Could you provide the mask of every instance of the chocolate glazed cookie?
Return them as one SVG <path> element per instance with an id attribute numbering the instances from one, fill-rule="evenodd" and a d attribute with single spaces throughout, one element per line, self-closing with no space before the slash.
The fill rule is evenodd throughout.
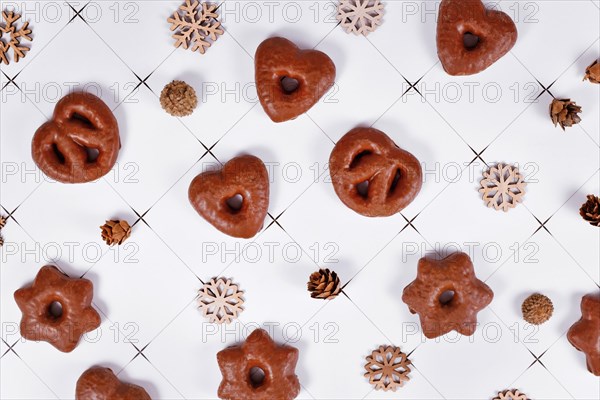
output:
<path id="1" fill-rule="evenodd" d="M 314 50 L 302 50 L 289 40 L 279 37 L 274 37 L 263 41 L 258 47 L 255 57 L 255 79 L 260 102 L 267 115 L 275 122 L 281 122 L 293 119 L 307 111 L 332 87 L 335 79 L 336 70 L 333 62 L 325 53 Z"/>
<path id="2" fill-rule="evenodd" d="M 600 292 L 584 295 L 581 301 L 581 318 L 569 328 L 567 335 L 568 340 L 577 350 L 581 351 L 585 354 L 588 370 L 596 376 L 600 376 Z"/>
<path id="3" fill-rule="evenodd" d="M 481 0 L 442 0 L 439 11 L 437 27 L 437 43 L 438 55 L 445 71 L 451 75 L 468 75 L 475 74 L 487 68 L 507 53 L 515 45 L 517 38 L 517 30 L 515 24 L 507 14 L 499 11 L 486 9 Z"/>
<path id="4" fill-rule="evenodd" d="M 98 312 L 92 307 L 93 291 L 93 285 L 91 281 L 81 278 L 71 278 L 65 275 L 54 266 L 48 265 L 41 268 L 31 286 L 19 289 L 14 294 L 15 301 L 22 313 L 20 328 L 21 336 L 27 340 L 40 341 L 46 341 L 62 352 L 70 352 L 74 350 L 83 335 L 99 327 L 101 322 Z"/>
<path id="5" fill-rule="evenodd" d="M 36 132 L 32 141 L 32 157 L 37 166 L 49 177 L 57 181 L 65 183 L 84 183 L 98 179 L 110 171 L 116 162 L 120 146 L 119 131 L 117 121 L 109 107 L 99 98 L 89 93 L 75 92 L 65 96 L 56 105 L 52 119 L 41 126 Z"/>
<path id="6" fill-rule="evenodd" d="M 410 153 L 398 147 L 385 133 L 373 128 L 354 128 L 338 141 L 330 156 L 329 165 L 332 182 L 336 193 L 344 204 L 359 214 L 370 217 L 390 216 L 400 211 L 412 202 L 421 189 L 422 183 L 422 171 L 419 161 Z"/>
<path id="7" fill-rule="evenodd" d="M 110 368 L 96 367 L 92 367 L 84 372 L 77 381 L 76 388 L 76 400 L 152 400 L 144 388 L 133 384 L 121 382 Z"/>
<path id="8" fill-rule="evenodd" d="M 294 400 L 300 392 L 300 384 L 295 370 L 299 355 L 299 350 L 288 345 L 279 345 L 274 342 L 266 331 L 262 329 L 256 329 L 248 337 L 244 343 L 221 350 L 217 355 L 217 359 L 223 378 L 219 386 L 218 393 L 219 398 L 225 400 Z"/>
<path id="9" fill-rule="evenodd" d="M 476 277 L 471 259 L 466 253 L 458 252 L 450 255 L 440 260 L 428 257 L 421 258 L 418 263 L 416 279 L 403 289 L 402 300 L 407 304 L 411 313 L 418 313 L 423 333 L 429 339 L 438 337 L 454 330 L 464 335 L 470 336 L 475 332 L 477 325 L 477 313 L 488 306 L 493 298 L 493 291 L 483 282 Z"/>
<path id="10" fill-rule="evenodd" d="M 262 228 L 268 210 L 269 198 L 269 180 L 267 170 L 263 162 L 259 158 L 249 155 L 244 155 L 233 159 L 226 163 L 220 171 L 211 171 L 200 174 L 191 182 L 188 192 L 189 200 L 196 211 L 205 219 L 223 233 L 237 238 L 251 238 Z"/>

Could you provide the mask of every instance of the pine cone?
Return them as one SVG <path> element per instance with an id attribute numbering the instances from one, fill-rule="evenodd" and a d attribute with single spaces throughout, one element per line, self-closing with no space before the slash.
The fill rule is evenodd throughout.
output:
<path id="1" fill-rule="evenodd" d="M 588 221 L 591 225 L 595 226 L 600 227 L 600 198 L 592 194 L 587 196 L 587 202 L 582 205 L 580 209 L 580 214 L 584 220 Z"/>
<path id="2" fill-rule="evenodd" d="M 0 229 L 4 228 L 4 227 L 6 223 L 6 219 L 7 221 L 6 217 L 2 216 L 0 216 Z"/>
<path id="3" fill-rule="evenodd" d="M 123 220 L 110 220 L 100 227 L 102 231 L 102 238 L 108 245 L 112 245 L 116 244 L 120 245 L 130 236 L 131 232 L 131 228 L 127 221 Z"/>
<path id="4" fill-rule="evenodd" d="M 526 298 L 522 305 L 522 312 L 524 320 L 533 325 L 539 325 L 547 321 L 552 315 L 554 310 L 552 301 L 547 296 L 537 293 L 535 293 Z"/>
<path id="5" fill-rule="evenodd" d="M 597 59 L 593 63 L 586 68 L 584 79 L 596 84 L 600 84 L 600 64 Z"/>
<path id="6" fill-rule="evenodd" d="M 558 123 L 564 132 L 565 127 L 570 127 L 575 124 L 579 123 L 582 119 L 577 115 L 582 111 L 581 107 L 576 105 L 577 104 L 569 99 L 553 99 L 553 100 L 550 106 L 550 115 L 555 127 Z"/>
<path id="7" fill-rule="evenodd" d="M 329 300 L 335 298 L 341 291 L 340 279 L 335 272 L 328 269 L 320 269 L 319 271 L 311 274 L 308 284 L 308 290 L 311 294 L 311 298 L 324 299 Z"/>
<path id="8" fill-rule="evenodd" d="M 198 103 L 195 90 L 189 85 L 182 81 L 175 80 L 165 86 L 161 92 L 160 99 L 160 104 L 165 111 L 174 116 L 186 116 L 192 114 Z"/>

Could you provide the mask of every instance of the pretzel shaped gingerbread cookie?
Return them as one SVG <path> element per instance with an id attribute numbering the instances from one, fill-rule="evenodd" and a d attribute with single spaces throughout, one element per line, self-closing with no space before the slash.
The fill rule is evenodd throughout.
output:
<path id="1" fill-rule="evenodd" d="M 410 153 L 398 147 L 385 133 L 373 128 L 354 128 L 338 141 L 330 156 L 329 165 L 332 182 L 336 193 L 344 204 L 359 214 L 371 217 L 390 216 L 400 211 L 412 202 L 421 189 L 422 183 L 422 171 L 419 161 Z"/>
<path id="2" fill-rule="evenodd" d="M 43 124 L 36 132 L 32 141 L 32 156 L 37 166 L 49 177 L 57 181 L 65 183 L 83 183 L 93 181 L 107 174 L 115 164 L 120 147 L 120 141 L 118 125 L 117 121 L 109 107 L 99 98 L 89 93 L 77 92 L 66 95 L 57 103 L 51 120 Z"/>

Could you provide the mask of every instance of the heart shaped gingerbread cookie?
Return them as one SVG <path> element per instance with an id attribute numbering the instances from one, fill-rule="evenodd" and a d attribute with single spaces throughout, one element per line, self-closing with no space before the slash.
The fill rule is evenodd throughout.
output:
<path id="1" fill-rule="evenodd" d="M 517 30 L 515 24 L 508 15 L 500 11 L 486 9 L 480 0 L 442 0 L 439 12 L 437 26 L 437 42 L 438 56 L 446 72 L 451 75 L 471 75 L 483 71 L 507 53 L 514 45 L 517 39 Z"/>
<path id="2" fill-rule="evenodd" d="M 333 85 L 336 73 L 336 69 L 332 60 L 325 53 L 315 50 L 302 50 L 289 40 L 279 37 L 274 37 L 263 41 L 258 47 L 255 57 L 255 76 L 258 95 L 261 105 L 269 117 L 275 122 L 281 122 L 293 119 L 309 110 Z"/>
<path id="3" fill-rule="evenodd" d="M 84 372 L 77 381 L 76 388 L 76 400 L 150 400 L 151 398 L 144 388 L 133 384 L 121 382 L 110 368 L 92 367 Z"/>
<path id="4" fill-rule="evenodd" d="M 260 230 L 266 217 L 269 203 L 269 180 L 267 170 L 263 162 L 257 157 L 249 155 L 243 155 L 235 158 L 226 163 L 220 171 L 212 171 L 203 173 L 194 178 L 190 185 L 188 193 L 191 204 L 200 215 L 219 230 L 228 235 L 241 238 L 251 238 Z"/>

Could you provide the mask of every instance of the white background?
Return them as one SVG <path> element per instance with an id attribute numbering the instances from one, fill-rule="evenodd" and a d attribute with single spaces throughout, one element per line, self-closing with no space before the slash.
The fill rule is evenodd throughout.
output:
<path id="1" fill-rule="evenodd" d="M 2 2 L 23 11 L 35 35 L 30 53 L 19 63 L 1 67 L 1 113 L 2 213 L 12 215 L 2 233 L 0 368 L 2 398 L 73 399 L 76 380 L 85 369 L 97 364 L 111 367 L 121 379 L 143 385 L 154 399 L 215 399 L 220 377 L 215 353 L 242 340 L 254 326 L 271 327 L 278 342 L 287 340 L 301 351 L 297 371 L 303 388 L 299 398 L 491 399 L 500 390 L 517 388 L 533 399 L 592 399 L 600 397 L 599 380 L 587 371 L 584 356 L 569 344 L 564 333 L 579 317 L 580 298 L 599 289 L 599 230 L 583 222 L 577 212 L 588 193 L 599 193 L 599 86 L 581 80 L 586 66 L 599 56 L 599 1 L 503 1 L 496 5 L 516 21 L 520 37 L 512 51 L 482 74 L 460 78 L 448 76 L 435 57 L 435 2 L 385 1 L 384 24 L 367 38 L 346 34 L 332 15 L 335 5 L 328 1 L 276 2 L 225 2 L 220 8 L 226 33 L 203 55 L 173 48 L 167 18 L 180 4 L 176 1 L 93 1 L 76 16 L 85 3 Z M 399 215 L 379 220 L 362 217 L 342 205 L 328 180 L 326 164 L 335 141 L 356 125 L 374 125 L 420 159 L 426 174 L 421 195 Z M 115 170 L 98 182 L 72 186 L 51 182 L 36 170 L 29 152 L 32 134 L 51 115 L 55 102 L 72 88 L 94 91 L 112 108 L 120 124 L 122 147 Z M 458 248 L 471 253 L 478 276 L 494 290 L 494 301 L 479 314 L 480 327 L 471 338 L 450 334 L 438 340 L 424 340 L 416 318 L 401 300 L 402 289 L 415 277 L 418 258 L 426 254 L 451 252 Z M 17 328 L 21 316 L 11 294 L 31 282 L 41 265 L 54 263 L 71 276 L 84 276 L 94 282 L 94 303 L 103 321 L 72 353 L 63 354 L 48 344 L 22 341 Z M 258 155 L 271 168 L 271 201 L 265 227 L 253 240 L 237 240 L 223 235 L 197 215 L 187 201 L 188 183 L 205 168 L 243 153 Z M 253 79 L 253 55 L 261 40 L 274 35 L 285 36 L 303 47 L 325 51 L 337 66 L 336 87 L 305 115 L 287 123 L 273 124 L 257 102 Z M 207 323 L 193 301 L 202 281 L 216 275 L 231 277 L 245 290 L 246 309 L 234 325 L 219 328 Z M 524 203 L 506 214 L 486 208 L 477 191 L 484 163 L 517 163 L 529 182 Z M 363 376 L 364 357 L 380 344 L 400 345 L 414 363 L 410 382 L 396 393 L 374 392 Z M 157 99 L 164 84 L 179 78 L 194 86 L 202 101 L 192 116 L 177 120 L 163 112 Z M 311 299 L 305 287 L 309 275 L 320 266 L 336 270 L 347 285 L 342 296 L 329 303 Z M 526 296 L 538 291 L 551 297 L 556 308 L 553 318 L 537 330 L 521 321 L 520 305 Z M 552 126 L 547 112 L 551 96 L 572 98 L 583 107 L 582 123 L 564 132 Z M 125 218 L 135 224 L 131 238 L 122 247 L 109 249 L 101 242 L 99 225 L 109 218 Z"/>

